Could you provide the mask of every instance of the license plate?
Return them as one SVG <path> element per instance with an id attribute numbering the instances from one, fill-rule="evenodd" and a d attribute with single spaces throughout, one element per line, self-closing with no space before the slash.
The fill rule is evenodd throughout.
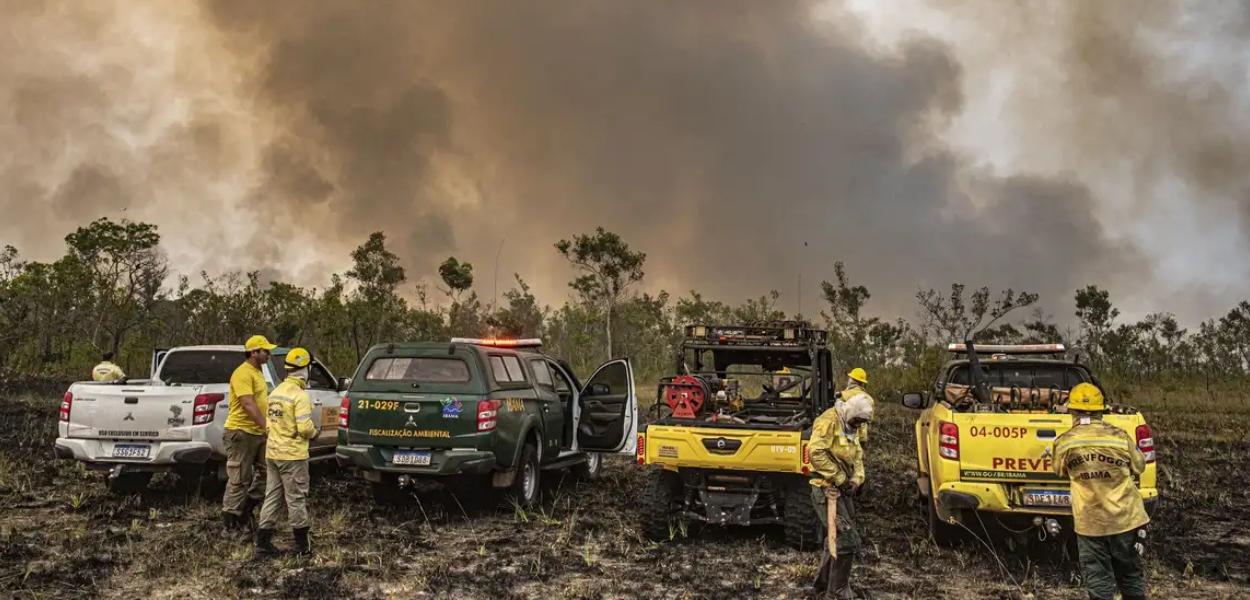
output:
<path id="1" fill-rule="evenodd" d="M 323 409 L 322 414 L 322 427 L 325 428 L 327 427 L 334 428 L 338 427 L 339 417 L 338 410 Z"/>
<path id="2" fill-rule="evenodd" d="M 396 451 L 391 462 L 396 465 L 412 465 L 423 466 L 430 465 L 432 456 L 431 452 L 427 451 Z"/>
<path id="3" fill-rule="evenodd" d="M 1055 490 L 1025 490 L 1023 496 L 1024 504 L 1031 506 L 1068 507 L 1072 504 L 1069 491 Z"/>
<path id="4" fill-rule="evenodd" d="M 150 454 L 150 446 L 146 444 L 117 444 L 113 446 L 112 457 L 117 458 L 148 458 Z"/>

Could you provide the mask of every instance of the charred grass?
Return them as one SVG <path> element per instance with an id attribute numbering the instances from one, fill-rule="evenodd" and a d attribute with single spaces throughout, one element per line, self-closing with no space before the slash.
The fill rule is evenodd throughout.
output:
<path id="1" fill-rule="evenodd" d="M 657 545 L 639 535 L 637 497 L 648 473 L 625 459 L 607 460 L 600 479 L 589 483 L 556 473 L 546 473 L 544 502 L 539 510 L 525 511 L 481 490 L 453 493 L 436 486 L 421 490 L 396 507 L 377 507 L 362 480 L 331 468 L 316 468 L 311 497 L 317 557 L 252 561 L 249 541 L 223 535 L 217 523 L 217 501 L 176 492 L 172 482 L 158 477 L 144 493 L 120 497 L 106 493 L 100 475 L 52 458 L 57 406 L 54 394 L 0 396 L 0 595 L 21 598 L 424 598 L 805 598 L 819 556 L 788 549 L 774 528 L 696 529 Z M 1250 404 L 1245 396 L 1193 398 L 1174 390 L 1152 389 L 1132 396 L 1155 426 L 1165 498 L 1154 520 L 1148 571 L 1155 596 L 1195 598 L 1245 597 L 1249 593 L 1250 505 L 1245 458 L 1250 452 Z M 867 549 L 856 570 L 856 580 L 874 598 L 1082 598 L 1071 560 L 1009 550 L 997 543 L 939 550 L 928 540 L 925 520 L 915 501 L 912 413 L 884 400 L 869 450 L 870 483 L 859 503 Z"/>

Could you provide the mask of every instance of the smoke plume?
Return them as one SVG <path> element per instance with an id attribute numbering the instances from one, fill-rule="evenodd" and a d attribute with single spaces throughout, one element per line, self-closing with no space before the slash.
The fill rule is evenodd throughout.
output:
<path id="1" fill-rule="evenodd" d="M 648 287 L 735 300 L 777 288 L 792 311 L 801 279 L 804 313 L 817 312 L 817 284 L 839 259 L 874 292 L 873 312 L 910 315 L 917 288 L 961 282 L 1034 289 L 1064 314 L 1076 287 L 1098 282 L 1142 309 L 1167 309 L 1189 318 L 1209 315 L 1250 292 L 1245 254 L 1250 231 L 1246 198 L 1245 74 L 1232 79 L 1211 30 L 1242 51 L 1246 21 L 1201 13 L 1207 7 L 1072 2 L 1050 10 L 1032 4 L 935 3 L 910 29 L 873 25 L 882 14 L 839 4 L 728 2 L 429 3 L 403 2 L 64 4 L 8 1 L 0 51 L 0 138 L 9 150 L 0 160 L 0 210 L 17 216 L 0 225 L 0 236 L 31 254 L 57 252 L 64 231 L 103 214 L 158 222 L 178 270 L 262 269 L 301 284 L 322 285 L 370 231 L 383 230 L 412 275 L 432 277 L 435 265 L 451 253 L 476 264 L 479 290 L 489 296 L 497 251 L 501 283 L 518 271 L 550 303 L 562 299 L 570 272 L 552 248 L 553 241 L 603 224 L 648 254 Z"/>

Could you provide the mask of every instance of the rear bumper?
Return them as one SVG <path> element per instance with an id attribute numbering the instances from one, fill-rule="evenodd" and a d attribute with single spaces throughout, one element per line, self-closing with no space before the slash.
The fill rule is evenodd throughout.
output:
<path id="1" fill-rule="evenodd" d="M 1013 503 L 1009 498 L 1007 486 L 1001 484 L 986 482 L 970 482 L 956 481 L 942 484 L 937 493 L 937 509 L 940 519 L 947 520 L 958 511 L 967 510 L 975 510 L 1006 515 L 1036 516 L 1071 516 L 1071 510 L 1066 507 L 1054 507 L 1026 506 Z M 1141 491 L 1148 513 L 1153 513 L 1158 497 L 1158 488 L 1142 488 Z"/>
<path id="2" fill-rule="evenodd" d="M 214 452 L 209 443 L 201 441 L 153 442 L 66 438 L 56 438 L 54 449 L 57 458 L 72 459 L 86 463 L 89 468 L 107 469 L 117 465 L 129 465 L 144 469 L 157 470 L 179 466 L 204 464 L 214 458 Z M 111 457 L 113 446 L 119 443 L 147 443 L 152 448 L 149 457 L 145 459 L 124 459 Z"/>
<path id="3" fill-rule="evenodd" d="M 431 464 L 427 466 L 403 465 L 394 465 L 391 460 L 396 449 L 362 445 L 339 445 L 336 450 L 336 456 L 341 466 L 349 466 L 368 471 L 425 476 L 443 476 L 465 474 L 488 474 L 496 468 L 496 458 L 492 452 L 466 449 L 431 450 Z"/>

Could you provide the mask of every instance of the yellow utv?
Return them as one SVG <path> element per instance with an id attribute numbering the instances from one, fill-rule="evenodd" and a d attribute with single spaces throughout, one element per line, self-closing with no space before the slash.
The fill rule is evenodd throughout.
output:
<path id="1" fill-rule="evenodd" d="M 1011 544 L 1067 539 L 1071 530 L 1069 483 L 1055 474 L 1052 462 L 1054 440 L 1073 426 L 1064 406 L 1071 387 L 1086 381 L 1102 387 L 1093 372 L 1077 361 L 1064 359 L 1065 347 L 1060 344 L 1009 345 L 980 345 L 951 343 L 947 350 L 956 356 L 943 367 L 931 391 L 903 394 L 902 404 L 922 411 L 914 426 L 917 455 L 917 485 L 921 502 L 927 512 L 930 535 L 937 544 L 947 545 L 965 534 L 1004 536 Z M 1150 511 L 1158 498 L 1153 433 L 1140 412 L 1130 406 L 1114 405 L 1103 420 L 1130 433 L 1148 462 L 1137 483 Z"/>
<path id="2" fill-rule="evenodd" d="M 810 501 L 808 445 L 812 421 L 832 404 L 833 390 L 831 355 L 826 345 L 826 332 L 793 323 L 781 323 L 770 326 L 688 326 L 678 357 L 675 375 L 661 380 L 649 424 L 640 428 L 637 440 L 637 463 L 650 468 L 649 481 L 641 499 L 642 531 L 653 540 L 666 540 L 688 533 L 687 525 L 782 525 L 789 545 L 802 549 L 818 548 L 822 538 L 821 522 Z"/>

